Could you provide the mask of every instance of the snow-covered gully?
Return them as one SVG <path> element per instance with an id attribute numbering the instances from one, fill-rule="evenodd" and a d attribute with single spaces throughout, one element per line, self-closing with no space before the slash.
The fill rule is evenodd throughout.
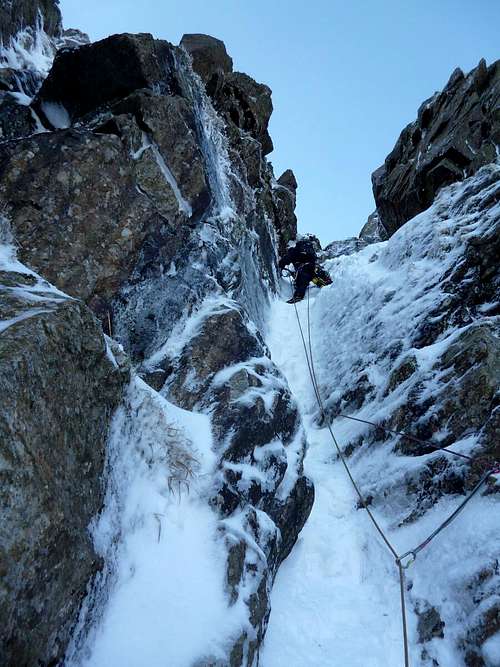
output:
<path id="1" fill-rule="evenodd" d="M 466 322 L 448 320 L 436 338 L 417 338 L 435 315 L 450 302 L 450 288 L 446 281 L 455 266 L 463 265 L 470 244 L 477 238 L 488 238 L 498 226 L 499 204 L 486 211 L 481 205 L 498 192 L 498 165 L 492 165 L 473 178 L 442 191 L 432 207 L 409 222 L 386 242 L 375 244 L 355 254 L 327 262 L 334 284 L 319 291 L 311 287 L 310 310 L 313 355 L 322 400 L 339 444 L 346 451 L 352 473 L 396 552 L 402 554 L 418 545 L 456 509 L 472 489 L 441 493 L 439 475 L 428 491 L 424 488 L 426 467 L 441 466 L 463 476 L 471 463 L 442 452 L 401 447 L 396 435 L 379 438 L 371 427 L 337 416 L 340 411 L 377 423 L 390 423 L 392 414 L 411 414 L 412 402 L 426 403 L 435 418 L 434 441 L 464 455 L 477 456 L 481 436 L 471 425 L 449 441 L 451 421 L 442 408 L 463 379 L 443 371 L 459 340 L 496 324 L 486 305 Z M 328 429 L 319 427 L 318 410 L 294 308 L 281 299 L 272 304 L 267 339 L 272 358 L 287 378 L 301 411 L 309 442 L 304 471 L 315 483 L 316 498 L 312 513 L 293 551 L 278 573 L 272 596 L 272 612 L 262 656 L 262 667 L 279 667 L 283 665 L 373 667 L 404 665 L 404 655 L 398 572 L 392 556 L 362 508 L 335 450 Z M 488 562 L 497 560 L 500 547 L 493 481 L 489 493 L 478 493 L 454 522 L 418 555 L 417 561 L 407 572 L 408 633 L 411 665 L 453 667 L 463 663 L 464 627 L 473 627 L 479 614 L 490 608 L 495 598 L 474 596 L 466 586 Z M 494 634 L 482 646 L 482 658 L 488 667 L 500 666 L 500 643 Z M 307 299 L 296 306 L 303 327 L 307 333 Z M 398 376 L 398 371 L 410 358 L 415 360 L 410 374 Z M 432 619 L 430 634 L 423 619 Z"/>
<path id="2" fill-rule="evenodd" d="M 305 471 L 315 483 L 316 497 L 312 513 L 294 550 L 279 572 L 273 591 L 272 613 L 262 656 L 262 667 L 348 665 L 352 667 L 377 667 L 402 664 L 401 615 L 399 605 L 399 586 L 392 558 L 376 535 L 365 513 L 358 510 L 355 493 L 339 462 L 335 458 L 332 440 L 326 428 L 319 429 L 314 423 L 317 406 L 313 391 L 294 309 L 278 299 L 273 306 L 267 342 L 274 360 L 287 377 L 301 410 L 309 441 L 309 451 L 305 461 Z M 305 324 L 307 306 L 305 301 L 298 305 L 298 313 Z M 349 425 L 339 425 L 338 435 L 343 438 Z M 310 300 L 314 309 L 315 290 Z M 286 345 L 283 339 L 283 332 L 287 332 Z"/>

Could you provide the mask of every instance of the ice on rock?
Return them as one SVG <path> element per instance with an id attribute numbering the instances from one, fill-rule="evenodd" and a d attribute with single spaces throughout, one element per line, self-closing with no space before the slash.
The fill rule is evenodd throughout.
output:
<path id="1" fill-rule="evenodd" d="M 321 290 L 311 289 L 310 298 L 296 305 L 307 337 L 307 313 L 310 309 L 313 359 L 321 393 L 332 419 L 333 430 L 341 447 L 353 446 L 349 464 L 366 498 L 373 498 L 372 510 L 400 554 L 416 546 L 453 512 L 465 496 L 439 493 L 410 520 L 416 499 L 409 489 L 422 471 L 445 456 L 439 451 L 410 456 L 394 450 L 399 437 L 388 434 L 384 442 L 374 444 L 372 427 L 338 417 L 338 411 L 377 423 L 386 423 L 417 387 L 419 402 L 432 398 L 436 411 L 450 392 L 450 379 L 441 371 L 440 361 L 453 344 L 480 322 L 493 328 L 499 320 L 485 307 L 464 323 L 451 321 L 426 342 L 415 344 L 415 336 L 431 318 L 430 314 L 446 310 L 450 292 L 446 280 L 454 268 L 464 263 L 470 241 L 493 239 L 500 221 L 500 165 L 489 165 L 474 177 L 441 191 L 433 206 L 399 229 L 389 241 L 372 245 L 353 255 L 342 256 L 327 263 L 334 284 Z M 277 300 L 273 305 L 267 342 L 273 359 L 283 371 L 302 410 L 309 444 L 304 470 L 315 482 L 316 502 L 298 544 L 278 574 L 272 597 L 273 610 L 261 659 L 263 667 L 297 664 L 306 667 L 331 666 L 333 655 L 339 665 L 370 667 L 404 664 L 397 570 L 392 557 L 364 513 L 357 509 L 358 500 L 340 463 L 328 432 L 318 424 L 318 409 L 293 308 Z M 497 496 L 476 496 L 459 517 L 424 550 L 407 573 L 411 664 L 450 667 L 464 664 L 464 637 L 482 624 L 481 614 L 498 603 L 498 569 L 483 585 L 479 607 L 472 591 L 480 572 L 488 572 L 500 552 Z M 444 624 L 444 639 L 434 637 L 424 645 L 429 659 L 423 660 L 416 611 L 423 600 L 432 605 Z M 471 428 L 450 449 L 469 455 L 478 449 L 479 430 Z M 482 653 L 486 665 L 499 666 L 498 633 L 483 644 Z M 409 358 L 411 372 L 390 383 L 391 373 Z M 450 457 L 448 468 L 460 475 L 468 464 Z M 432 437 L 437 444 L 448 435 L 445 423 Z M 361 387 L 359 397 L 344 398 L 357 383 Z M 438 488 L 445 481 L 437 472 L 432 482 Z M 283 331 L 291 332 L 283 346 Z"/>

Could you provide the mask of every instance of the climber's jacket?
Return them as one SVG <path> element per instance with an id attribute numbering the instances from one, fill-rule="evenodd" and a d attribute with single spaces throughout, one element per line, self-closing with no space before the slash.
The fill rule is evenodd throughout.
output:
<path id="1" fill-rule="evenodd" d="M 312 244 L 310 241 L 301 240 L 296 243 L 296 245 L 288 249 L 279 262 L 279 268 L 284 269 L 289 264 L 293 264 L 297 271 L 305 265 L 309 265 L 309 267 L 314 269 L 316 265 L 317 259 L 316 253 Z"/>
<path id="2" fill-rule="evenodd" d="M 294 294 L 288 303 L 293 303 L 303 299 L 309 284 L 312 281 L 316 286 L 321 287 L 331 284 L 331 279 L 329 275 L 317 262 L 317 258 L 313 244 L 309 241 L 304 239 L 297 242 L 295 246 L 288 249 L 284 256 L 279 260 L 279 267 L 282 271 L 288 264 L 293 264 L 296 272 L 295 277 L 295 287 Z"/>

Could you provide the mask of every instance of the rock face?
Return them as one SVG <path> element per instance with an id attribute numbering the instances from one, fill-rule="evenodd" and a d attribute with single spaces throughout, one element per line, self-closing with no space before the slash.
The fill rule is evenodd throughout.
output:
<path id="1" fill-rule="evenodd" d="M 241 309 L 228 308 L 207 317 L 198 335 L 192 338 L 177 360 L 170 379 L 167 383 L 168 395 L 184 406 L 210 409 L 220 465 L 213 489 L 212 504 L 223 519 L 242 514 L 245 530 L 262 549 L 267 559 L 256 564 L 254 551 L 248 547 L 248 538 L 236 540 L 231 530 L 227 531 L 226 541 L 228 550 L 228 588 L 232 606 L 242 597 L 250 610 L 250 626 L 236 639 L 230 665 L 241 665 L 240 652 L 246 654 L 243 664 L 252 665 L 264 636 L 270 611 L 270 591 L 278 567 L 291 550 L 312 508 L 314 493 L 312 485 L 303 475 L 301 462 L 297 469 L 288 464 L 296 457 L 302 461 L 306 445 L 295 403 L 286 383 L 269 358 L 269 353 L 259 335 L 251 332 Z M 261 512 L 271 519 L 267 525 L 258 517 Z M 218 337 L 225 343 L 221 346 L 214 346 L 213 341 Z M 272 402 L 268 405 L 266 397 L 272 388 Z M 209 657 L 199 664 L 213 665 Z M 258 585 L 252 584 L 257 575 Z"/>
<path id="2" fill-rule="evenodd" d="M 359 235 L 359 239 L 369 244 L 387 240 L 388 236 L 386 231 L 381 222 L 378 212 L 374 211 L 368 218 Z"/>
<path id="3" fill-rule="evenodd" d="M 36 29 L 39 23 L 39 17 L 42 16 L 43 28 L 47 34 L 54 37 L 59 36 L 62 30 L 61 17 L 58 0 L 13 0 L 2 2 L 0 8 L 0 40 L 4 46 L 8 45 L 9 41 L 13 37 L 20 31 L 27 28 Z"/>
<path id="4" fill-rule="evenodd" d="M 128 159 L 121 141 L 114 135 L 97 136 L 89 132 L 78 132 L 71 130 L 49 133 L 0 147 L 3 165 L 0 195 L 9 205 L 16 239 L 20 246 L 20 259 L 29 263 L 32 267 L 69 294 L 89 301 L 109 298 L 131 271 L 149 225 L 159 224 L 158 214 L 149 204 L 148 200 L 138 192 L 131 172 L 119 166 Z"/>
<path id="5" fill-rule="evenodd" d="M 196 35 L 185 35 L 180 44 L 191 56 L 194 70 L 202 79 L 206 83 L 207 91 L 214 102 L 216 108 L 230 126 L 234 125 L 259 142 L 263 156 L 273 151 L 272 141 L 267 128 L 272 111 L 271 90 L 266 86 L 256 82 L 246 74 L 232 71 L 232 61 L 226 54 L 224 45 L 218 40 L 204 36 Z"/>
<path id="6" fill-rule="evenodd" d="M 165 89 L 169 83 L 169 72 L 171 53 L 167 42 L 156 40 L 149 34 L 135 35 L 124 34 L 110 37 L 93 44 L 86 45 L 74 50 L 62 50 L 57 54 L 49 76 L 44 82 L 38 95 L 38 103 L 43 107 L 43 103 L 60 103 L 67 110 L 72 120 L 79 118 L 105 104 L 125 97 L 138 89 L 158 87 Z M 124 62 L 128 63 L 126 69 L 122 66 Z M 70 71 L 74 76 L 68 77 Z"/>
<path id="7" fill-rule="evenodd" d="M 33 117 L 28 107 L 18 104 L 12 96 L 8 94 L 0 93 L 0 141 L 6 141 L 31 134 L 35 131 L 36 125 Z"/>
<path id="8" fill-rule="evenodd" d="M 143 378 L 169 400 L 186 409 L 210 413 L 217 464 L 206 500 L 217 515 L 227 554 L 228 605 L 240 604 L 247 614 L 237 635 L 225 638 L 230 644 L 226 665 L 253 665 L 265 632 L 270 609 L 269 595 L 278 566 L 290 551 L 310 511 L 314 492 L 301 467 L 306 445 L 297 408 L 285 381 L 271 360 L 258 329 L 264 324 L 268 297 L 277 287 L 277 243 L 284 244 L 296 234 L 295 201 L 296 182 L 290 171 L 277 181 L 265 156 L 272 148 L 267 128 L 272 109 L 270 89 L 241 73 L 234 73 L 222 42 L 203 36 L 188 36 L 182 41 L 201 77 L 194 75 L 186 51 L 146 35 L 116 35 L 97 43 L 61 50 L 29 110 L 50 130 L 0 145 L 0 197 L 9 216 L 21 259 L 70 295 L 87 303 L 100 318 L 105 330 L 122 343 Z M 41 648 L 41 637 L 26 664 L 54 653 L 53 643 Z M 87 581 L 96 567 L 81 567 L 79 582 Z M 266 557 L 257 565 L 249 538 Z M 81 598 L 75 583 L 75 602 L 65 619 L 72 618 Z M 58 656 L 64 651 L 67 629 L 58 638 Z M 252 469 L 260 481 L 249 484 L 244 472 Z M 102 496 L 98 492 L 89 511 L 97 513 Z M 242 528 L 238 540 L 227 527 L 236 523 Z M 81 413 L 94 414 L 82 395 Z M 212 656 L 200 656 L 202 666 L 212 664 Z M 57 628 L 60 624 L 51 617 L 46 627 Z M 96 390 L 95 401 L 108 405 Z M 37 575 L 27 581 L 36 588 Z M 90 480 L 95 485 L 96 464 Z"/>
<path id="9" fill-rule="evenodd" d="M 500 60 L 487 67 L 483 59 L 466 77 L 460 69 L 455 70 L 445 88 L 421 105 L 417 119 L 403 130 L 393 150 L 385 160 L 385 164 L 372 174 L 373 191 L 381 222 L 390 236 L 409 219 L 430 206 L 440 188 L 473 175 L 480 167 L 495 160 L 500 139 L 500 119 L 498 110 L 500 91 Z"/>
<path id="10" fill-rule="evenodd" d="M 100 566 L 87 529 L 90 521 L 100 509 L 104 490 L 101 477 L 103 471 L 107 431 L 114 408 L 118 405 L 127 376 L 126 369 L 115 368 L 107 357 L 104 338 L 97 322 L 89 310 L 81 303 L 64 297 L 31 274 L 0 270 L 0 383 L 2 398 L 0 409 L 0 455 L 2 460 L 0 501 L 2 517 L 0 533 L 0 652 L 2 665 L 56 664 L 62 657 L 89 580 Z"/>
<path id="11" fill-rule="evenodd" d="M 185 34 L 182 39 L 179 45 L 189 53 L 192 60 L 193 68 L 199 75 L 206 86 L 212 89 L 215 84 L 212 80 L 222 75 L 231 73 L 233 70 L 233 61 L 227 53 L 226 48 L 223 42 L 210 36 L 201 34 Z"/>

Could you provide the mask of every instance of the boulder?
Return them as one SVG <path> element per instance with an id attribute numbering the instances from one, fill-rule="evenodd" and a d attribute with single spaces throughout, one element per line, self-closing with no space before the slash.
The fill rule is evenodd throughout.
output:
<path id="1" fill-rule="evenodd" d="M 266 155 L 273 151 L 273 145 L 268 130 L 268 125 L 273 110 L 270 87 L 260 84 L 244 73 L 234 72 L 224 76 L 221 84 L 216 91 L 210 91 L 216 107 L 228 123 L 232 123 L 258 141 L 262 147 L 262 154 Z"/>
<path id="2" fill-rule="evenodd" d="M 184 34 L 180 43 L 180 46 L 185 49 L 190 56 L 192 61 L 193 70 L 199 75 L 206 86 L 209 86 L 212 79 L 223 74 L 230 74 L 233 70 L 233 62 L 231 58 L 227 53 L 224 43 L 220 40 L 208 35 L 200 34 Z"/>
<path id="3" fill-rule="evenodd" d="M 387 240 L 388 236 L 386 231 L 381 222 L 378 211 L 375 211 L 369 215 L 367 221 L 361 230 L 358 238 L 368 244 L 376 243 Z"/>
<path id="4" fill-rule="evenodd" d="M 100 567 L 88 530 L 89 522 L 100 510 L 103 498 L 103 476 L 107 432 L 113 412 L 121 399 L 123 386 L 127 379 L 127 369 L 115 367 L 108 358 L 105 341 L 97 321 L 82 303 L 47 292 L 47 288 L 31 275 L 8 273 L 0 271 L 0 359 L 0 389 L 2 396 L 0 408 L 0 510 L 3 518 L 0 527 L 0 651 L 2 665 L 57 665 L 62 658 L 90 579 Z"/>
<path id="5" fill-rule="evenodd" d="M 90 302 L 95 297 L 109 300 L 132 270 L 149 228 L 161 226 L 160 217 L 149 199 L 137 190 L 130 158 L 119 138 L 110 135 L 97 136 L 89 132 L 66 130 L 37 136 L 0 147 L 0 195 L 10 209 L 13 230 L 19 247 L 20 259 L 69 294 Z"/>
<path id="6" fill-rule="evenodd" d="M 498 110 L 498 102 L 500 91 L 500 60 L 489 66 L 483 61 L 465 77 L 460 70 L 455 70 L 444 90 L 423 103 L 419 110 L 417 119 L 403 130 L 394 148 L 383 165 L 372 174 L 373 191 L 381 223 L 390 235 L 410 219 L 430 206 L 440 188 L 473 175 L 484 165 L 495 161 L 497 154 L 496 146 L 500 143 L 500 116 Z"/>
<path id="7" fill-rule="evenodd" d="M 37 109 L 42 111 L 45 103 L 56 103 L 62 105 L 72 120 L 76 119 L 109 103 L 120 99 L 139 89 L 146 88 L 165 91 L 174 83 L 172 77 L 172 47 L 168 42 L 154 39 L 150 34 L 120 34 L 74 49 L 64 49 L 58 52 L 49 75 L 42 85 L 35 102 Z"/>

